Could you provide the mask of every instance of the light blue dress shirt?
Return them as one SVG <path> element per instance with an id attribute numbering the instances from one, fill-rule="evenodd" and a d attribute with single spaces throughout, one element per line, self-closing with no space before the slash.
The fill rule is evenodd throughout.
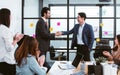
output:
<path id="1" fill-rule="evenodd" d="M 36 75 L 34 74 L 39 75 L 46 75 L 46 71 L 45 70 L 41 68 L 36 59 L 35 56 L 29 54 L 27 58 L 27 62 L 25 64 L 25 60 L 23 59 L 21 66 L 16 66 L 16 75 Z"/>

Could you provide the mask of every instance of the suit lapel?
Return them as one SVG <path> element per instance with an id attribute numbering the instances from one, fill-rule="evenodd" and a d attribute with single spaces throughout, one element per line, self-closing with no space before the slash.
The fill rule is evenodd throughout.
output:
<path id="1" fill-rule="evenodd" d="M 43 18 L 39 18 L 43 21 L 41 22 L 44 22 L 43 26 L 44 24 L 45 26 L 45 27 L 48 31 L 48 28 L 47 24 L 44 20 Z"/>
<path id="2" fill-rule="evenodd" d="M 79 23 L 76 27 L 76 36 L 78 33 L 79 27 Z"/>
<path id="3" fill-rule="evenodd" d="M 83 28 L 82 34 L 82 38 L 83 40 L 84 36 L 86 28 L 86 23 Z"/>
<path id="4" fill-rule="evenodd" d="M 83 35 L 86 29 L 86 23 L 83 28 L 82 35 Z"/>

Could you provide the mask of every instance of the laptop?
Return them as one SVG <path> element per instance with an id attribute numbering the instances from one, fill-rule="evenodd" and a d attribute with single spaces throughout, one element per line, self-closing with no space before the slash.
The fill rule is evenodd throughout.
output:
<path id="1" fill-rule="evenodd" d="M 73 69 L 77 68 L 78 64 L 79 66 L 80 61 L 82 61 L 84 56 L 83 54 L 77 53 L 77 54 L 74 59 L 72 63 L 66 62 L 61 62 L 58 66 L 59 68 L 64 70 L 69 69 Z"/>

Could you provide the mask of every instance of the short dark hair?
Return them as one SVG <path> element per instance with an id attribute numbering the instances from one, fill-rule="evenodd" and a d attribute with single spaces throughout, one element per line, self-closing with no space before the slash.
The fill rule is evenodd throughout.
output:
<path id="1" fill-rule="evenodd" d="M 84 20 L 86 19 L 86 14 L 83 12 L 81 12 L 77 14 L 79 15 L 79 16 L 85 19 Z"/>
<path id="2" fill-rule="evenodd" d="M 6 8 L 2 8 L 1 10 L 0 8 L 0 24 L 2 24 L 8 27 L 10 27 L 10 14 L 11 14 L 10 10 Z"/>
<path id="3" fill-rule="evenodd" d="M 45 12 L 47 14 L 48 9 L 49 11 L 51 10 L 47 7 L 43 7 L 41 11 L 41 15 L 43 18 L 44 14 Z"/>

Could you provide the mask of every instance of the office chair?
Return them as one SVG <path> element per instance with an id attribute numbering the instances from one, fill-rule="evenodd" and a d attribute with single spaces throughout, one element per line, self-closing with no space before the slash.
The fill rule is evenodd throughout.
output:
<path id="1" fill-rule="evenodd" d="M 56 52 L 53 46 L 51 46 L 50 49 L 50 59 L 53 60 L 67 60 L 67 57 L 63 55 L 64 53 L 65 52 L 61 53 Z M 58 54 L 57 56 L 55 55 Z"/>
<path id="2" fill-rule="evenodd" d="M 109 45 L 109 40 L 107 39 L 101 39 L 100 42 L 99 41 L 96 45 L 94 56 L 94 58 L 103 57 L 107 58 L 106 57 L 106 56 L 103 55 L 103 51 L 107 51 L 111 53 L 111 47 Z"/>
<path id="3" fill-rule="evenodd" d="M 96 43 L 97 47 L 99 45 L 104 45 L 105 47 L 105 45 L 109 46 L 109 39 L 100 39 L 100 41 Z"/>

